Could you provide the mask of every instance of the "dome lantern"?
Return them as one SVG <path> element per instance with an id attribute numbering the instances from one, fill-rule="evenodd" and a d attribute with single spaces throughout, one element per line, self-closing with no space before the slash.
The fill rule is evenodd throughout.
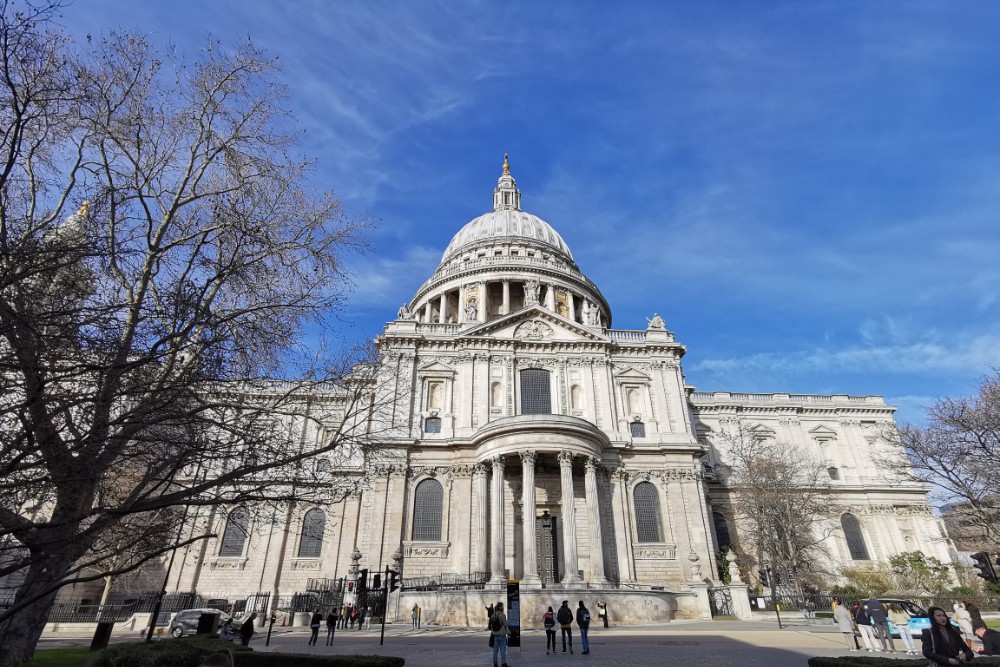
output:
<path id="1" fill-rule="evenodd" d="M 493 199 L 494 207 L 493 211 L 509 210 L 520 211 L 520 193 L 516 186 L 516 182 L 510 174 L 510 168 L 508 154 L 504 154 L 503 172 L 494 191 Z"/>

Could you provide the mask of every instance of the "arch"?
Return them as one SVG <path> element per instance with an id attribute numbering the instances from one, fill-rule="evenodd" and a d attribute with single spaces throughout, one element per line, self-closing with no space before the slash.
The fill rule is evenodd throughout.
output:
<path id="1" fill-rule="evenodd" d="M 637 534 L 637 543 L 658 543 L 662 541 L 662 526 L 660 508 L 659 494 L 654 484 L 645 480 L 636 485 L 633 490 L 633 501 L 635 510 Z"/>
<path id="2" fill-rule="evenodd" d="M 570 391 L 571 403 L 571 408 L 575 410 L 579 410 L 583 408 L 583 394 L 581 386 L 577 384 L 573 384 Z"/>
<path id="3" fill-rule="evenodd" d="M 869 554 L 866 546 L 860 522 L 854 514 L 846 513 L 841 517 L 841 526 L 846 540 L 850 555 L 853 560 L 870 560 Z"/>
<path id="4" fill-rule="evenodd" d="M 249 520 L 249 514 L 245 507 L 236 507 L 229 513 L 219 552 L 219 557 L 238 557 L 243 555 L 244 549 L 248 534 Z"/>
<path id="5" fill-rule="evenodd" d="M 326 520 L 325 513 L 319 509 L 312 509 L 307 512 L 303 519 L 302 529 L 298 552 L 298 558 L 317 558 L 321 556 Z"/>
<path id="6" fill-rule="evenodd" d="M 628 408 L 628 412 L 631 414 L 640 414 L 643 412 L 641 408 L 641 397 L 639 388 L 635 387 L 630 387 L 626 389 L 626 393 Z"/>
<path id="7" fill-rule="evenodd" d="M 417 485 L 414 493 L 412 535 L 412 540 L 441 542 L 443 503 L 443 487 L 439 481 L 432 479 L 425 479 Z"/>
<path id="8" fill-rule="evenodd" d="M 544 369 L 529 368 L 519 372 L 520 380 L 521 414 L 552 414 L 550 372 Z"/>
<path id="9" fill-rule="evenodd" d="M 717 541 L 720 552 L 729 548 L 733 545 L 729 529 L 728 521 L 724 515 L 717 511 L 712 512 Z"/>

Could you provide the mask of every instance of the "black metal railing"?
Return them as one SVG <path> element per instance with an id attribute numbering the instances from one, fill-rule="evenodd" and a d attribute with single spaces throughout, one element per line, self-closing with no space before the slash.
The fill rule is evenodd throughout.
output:
<path id="1" fill-rule="evenodd" d="M 404 589 L 422 591 L 448 590 L 483 589 L 490 579 L 490 572 L 476 572 L 469 574 L 443 573 L 437 576 L 421 577 L 404 577 L 402 584 Z"/>

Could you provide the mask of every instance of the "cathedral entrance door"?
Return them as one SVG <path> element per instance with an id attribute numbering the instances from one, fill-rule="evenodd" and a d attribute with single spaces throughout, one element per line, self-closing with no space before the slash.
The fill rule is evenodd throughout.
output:
<path id="1" fill-rule="evenodd" d="M 539 576 L 544 587 L 550 584 L 554 584 L 559 581 L 556 521 L 547 510 L 536 519 L 536 539 L 537 567 Z"/>

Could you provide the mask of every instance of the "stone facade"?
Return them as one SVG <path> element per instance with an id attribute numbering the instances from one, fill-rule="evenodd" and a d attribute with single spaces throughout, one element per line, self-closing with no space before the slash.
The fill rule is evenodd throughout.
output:
<path id="1" fill-rule="evenodd" d="M 607 600 L 619 623 L 705 616 L 705 587 L 717 584 L 719 549 L 716 514 L 731 501 L 716 472 L 725 462 L 725 450 L 715 436 L 727 425 L 763 426 L 785 440 L 801 444 L 829 465 L 829 501 L 858 517 L 870 559 L 915 549 L 949 560 L 941 525 L 931 513 L 922 486 L 897 484 L 879 471 L 888 446 L 877 434 L 893 424 L 892 411 L 880 397 L 765 395 L 695 392 L 686 384 L 681 362 L 685 349 L 657 314 L 640 330 L 612 329 L 612 312 L 598 288 L 578 268 L 566 243 L 547 223 L 520 210 L 520 195 L 506 161 L 494 195 L 494 210 L 470 222 L 455 235 L 436 271 L 377 339 L 385 367 L 381 388 L 397 397 L 375 421 L 386 426 L 375 464 L 333 470 L 335 474 L 365 475 L 363 491 L 321 510 L 326 514 L 319 553 L 302 556 L 304 517 L 312 507 L 300 506 L 256 518 L 239 555 L 220 556 L 220 539 L 186 551 L 173 571 L 170 589 L 224 595 L 264 591 L 284 595 L 305 589 L 306 579 L 346 577 L 357 549 L 363 568 L 382 571 L 400 551 L 405 582 L 448 575 L 473 577 L 480 573 L 495 585 L 520 579 L 526 614 L 577 588 Z M 404 592 L 397 610 L 420 604 L 436 622 L 480 625 L 483 605 L 498 595 L 492 591 Z M 835 532 L 826 545 L 833 562 L 854 563 L 844 536 Z M 224 533 L 226 517 L 218 512 L 200 518 Z"/>

